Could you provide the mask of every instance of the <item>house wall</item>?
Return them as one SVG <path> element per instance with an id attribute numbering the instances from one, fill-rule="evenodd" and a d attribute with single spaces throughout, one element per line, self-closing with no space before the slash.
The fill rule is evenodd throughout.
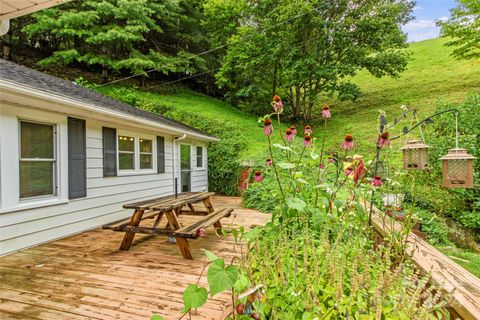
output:
<path id="1" fill-rule="evenodd" d="M 58 107 L 58 112 L 47 112 L 1 102 L 0 111 L 0 254 L 4 254 L 87 230 L 128 217 L 133 212 L 122 209 L 123 204 L 149 198 L 174 194 L 174 173 L 174 162 L 179 166 L 179 156 L 174 157 L 174 136 L 153 131 L 86 118 L 87 156 L 87 198 L 68 200 L 67 118 L 68 114 L 62 112 L 62 108 Z M 19 201 L 19 136 L 19 122 L 21 118 L 53 123 L 57 124 L 57 168 L 59 190 L 56 197 L 26 201 Z M 153 135 L 165 136 L 165 173 L 159 174 L 155 172 L 103 178 L 102 126 L 115 128 L 119 131 L 134 132 Z M 206 191 L 208 187 L 207 179 L 206 148 L 204 158 L 205 168 L 196 170 L 196 145 L 206 145 L 202 142 L 187 139 L 181 142 L 191 144 L 192 191 Z"/>

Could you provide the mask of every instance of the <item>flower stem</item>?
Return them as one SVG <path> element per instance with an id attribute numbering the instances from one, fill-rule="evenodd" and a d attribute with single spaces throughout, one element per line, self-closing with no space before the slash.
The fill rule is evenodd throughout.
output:
<path id="1" fill-rule="evenodd" d="M 323 155 L 325 143 L 326 134 L 327 130 L 327 120 L 328 119 L 324 118 L 324 128 L 322 142 L 320 156 L 319 155 L 320 161 L 319 159 L 318 173 L 316 181 L 316 185 L 318 185 L 320 182 L 321 169 L 320 166 L 322 165 L 323 161 Z M 318 199 L 318 188 L 316 188 L 315 193 L 315 206 L 316 206 Z"/>
<path id="2" fill-rule="evenodd" d="M 276 179 L 282 196 L 283 203 L 285 204 L 285 194 L 284 194 L 280 179 L 276 166 L 276 163 L 274 159 L 273 152 L 271 144 L 271 138 L 269 134 L 268 136 L 268 143 L 270 155 L 272 160 L 272 164 L 275 174 Z"/>

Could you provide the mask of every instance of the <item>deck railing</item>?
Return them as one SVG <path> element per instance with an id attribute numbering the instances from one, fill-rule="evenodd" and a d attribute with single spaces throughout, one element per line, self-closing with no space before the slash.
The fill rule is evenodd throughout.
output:
<path id="1" fill-rule="evenodd" d="M 438 250 L 419 237 L 412 233 L 408 237 L 408 252 L 420 272 L 426 273 L 430 273 L 432 283 L 450 297 L 449 304 L 449 309 L 453 319 L 458 319 L 471 320 L 480 319 L 480 279 L 475 276 L 454 262 Z M 390 230 L 400 230 L 400 224 L 374 207 L 372 218 L 372 225 L 380 237 L 384 237 Z"/>

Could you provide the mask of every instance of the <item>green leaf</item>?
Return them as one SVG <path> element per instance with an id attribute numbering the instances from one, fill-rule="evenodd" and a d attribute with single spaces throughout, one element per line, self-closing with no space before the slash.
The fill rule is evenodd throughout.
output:
<path id="1" fill-rule="evenodd" d="M 159 315 L 155 314 L 149 319 L 152 320 L 165 320 L 164 317 L 163 317 Z"/>
<path id="2" fill-rule="evenodd" d="M 304 211 L 307 205 L 306 204 L 304 201 L 298 198 L 288 198 L 287 197 L 286 202 L 289 208 L 291 208 L 301 212 Z"/>
<path id="3" fill-rule="evenodd" d="M 272 146 L 276 148 L 283 149 L 281 150 L 294 151 L 291 148 L 280 144 L 273 144 Z"/>
<path id="4" fill-rule="evenodd" d="M 298 178 L 297 181 L 303 184 L 311 184 L 309 182 L 302 178 Z"/>
<path id="5" fill-rule="evenodd" d="M 208 292 L 205 288 L 201 287 L 199 287 L 195 284 L 192 284 L 188 286 L 183 295 L 184 307 L 181 312 L 186 312 L 191 309 L 194 308 L 198 308 L 202 306 L 207 300 L 208 296 Z"/>
<path id="6" fill-rule="evenodd" d="M 204 252 L 206 256 L 209 261 L 213 261 L 219 259 L 215 254 L 210 251 L 203 249 L 202 249 Z"/>
<path id="7" fill-rule="evenodd" d="M 315 160 L 319 158 L 319 154 L 312 151 L 310 153 L 312 159 Z"/>
<path id="8" fill-rule="evenodd" d="M 277 164 L 280 168 L 285 169 L 291 169 L 295 168 L 295 165 L 292 163 L 279 163 Z"/>
<path id="9" fill-rule="evenodd" d="M 231 266 L 225 267 L 225 263 L 223 259 L 219 259 L 214 261 L 213 261 L 211 265 L 208 270 L 207 277 L 211 296 L 223 291 L 231 289 L 233 285 L 236 281 L 238 276 L 238 270 L 236 266 Z"/>

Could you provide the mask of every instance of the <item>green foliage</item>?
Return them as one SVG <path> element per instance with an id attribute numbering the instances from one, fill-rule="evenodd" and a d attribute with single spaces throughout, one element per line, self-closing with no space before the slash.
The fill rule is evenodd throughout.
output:
<path id="1" fill-rule="evenodd" d="M 183 300 L 184 304 L 183 312 L 187 312 L 191 309 L 195 309 L 200 307 L 206 303 L 208 297 L 208 293 L 206 289 L 202 287 L 200 287 L 195 284 L 190 284 L 184 292 L 183 296 Z"/>
<path id="2" fill-rule="evenodd" d="M 451 9 L 451 15 L 449 19 L 445 21 L 439 21 L 438 23 L 441 28 L 441 36 L 452 38 L 445 44 L 448 46 L 452 46 L 456 47 L 452 54 L 457 58 L 462 59 L 475 59 L 480 58 L 480 49 L 478 45 L 480 42 L 480 3 L 476 0 L 456 0 L 457 6 L 456 8 Z"/>
<path id="3" fill-rule="evenodd" d="M 409 1 L 361 1 L 352 6 L 346 1 L 326 2 L 318 0 L 286 1 L 265 1 L 259 2 L 210 0 L 205 3 L 206 25 L 214 40 L 214 45 L 226 45 L 221 71 L 217 72 L 217 83 L 227 89 L 231 98 L 240 98 L 250 104 L 255 104 L 280 91 L 288 105 L 288 110 L 296 119 L 303 115 L 308 122 L 313 116 L 313 108 L 321 95 L 329 96 L 336 93 L 343 99 L 357 99 L 360 94 L 358 87 L 348 78 L 364 67 L 377 77 L 386 75 L 395 77 L 406 68 L 407 55 L 401 49 L 405 47 L 406 38 L 399 26 L 410 20 L 413 3 Z"/>
<path id="4" fill-rule="evenodd" d="M 223 291 L 231 289 L 237 279 L 238 275 L 238 268 L 232 265 L 225 267 L 225 263 L 223 259 L 215 259 L 211 264 L 208 270 L 207 277 L 210 289 L 211 296 Z"/>
<path id="5" fill-rule="evenodd" d="M 415 215 L 419 218 L 419 222 L 421 225 L 421 230 L 427 233 L 429 242 L 435 245 L 450 245 L 449 236 L 450 229 L 445 222 L 443 218 L 438 216 L 435 214 L 425 210 L 421 210 L 413 208 Z M 409 210 L 408 206 L 406 209 Z"/>
<path id="6" fill-rule="evenodd" d="M 155 314 L 149 319 L 152 320 L 164 320 L 164 318 L 162 316 Z"/>
<path id="7" fill-rule="evenodd" d="M 166 105 L 155 100 L 153 95 L 147 92 L 140 91 L 124 87 L 113 87 L 106 90 L 102 91 L 114 98 L 129 104 L 149 111 L 161 114 L 165 116 L 187 124 L 213 135 L 221 139 L 219 143 L 210 143 L 208 147 L 208 170 L 209 190 L 226 195 L 236 195 L 238 191 L 237 186 L 241 168 L 242 152 L 248 147 L 244 140 L 238 138 L 241 134 L 237 127 L 231 123 L 212 118 L 208 118 L 204 116 L 184 110 L 180 110 L 170 105 Z"/>
<path id="8" fill-rule="evenodd" d="M 22 31 L 28 34 L 31 43 L 41 42 L 43 51 L 51 53 L 48 57 L 40 61 L 40 65 L 69 65 L 77 63 L 102 69 L 103 82 L 107 80 L 107 72 L 118 73 L 125 71 L 134 74 L 147 75 L 147 70 L 155 69 L 160 73 L 165 74 L 183 72 L 191 73 L 199 69 L 205 69 L 205 60 L 200 57 L 190 57 L 190 51 L 206 47 L 205 39 L 192 30 L 201 30 L 199 23 L 201 18 L 198 13 L 200 6 L 197 0 L 188 4 L 184 1 L 166 0 L 86 0 L 73 2 L 32 14 L 35 21 L 23 27 Z"/>

